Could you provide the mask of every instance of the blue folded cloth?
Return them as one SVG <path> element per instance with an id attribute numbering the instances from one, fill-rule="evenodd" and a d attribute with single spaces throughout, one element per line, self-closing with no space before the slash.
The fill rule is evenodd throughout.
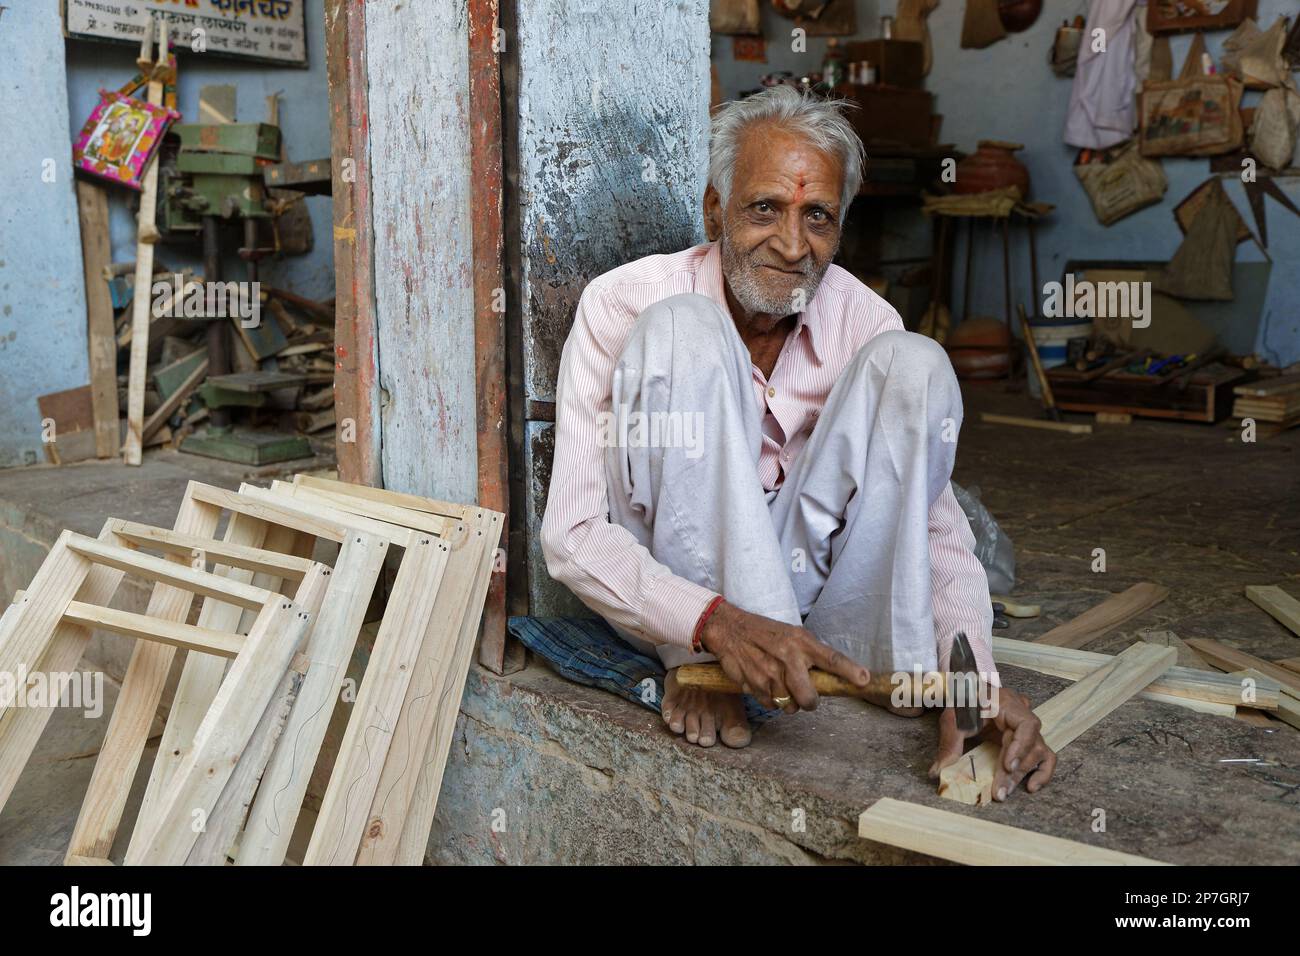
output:
<path id="1" fill-rule="evenodd" d="M 660 713 L 666 672 L 660 661 L 641 653 L 626 642 L 602 619 L 520 617 L 509 618 L 508 630 L 528 648 L 543 658 L 562 676 L 577 683 L 603 689 Z M 754 698 L 745 695 L 746 716 L 752 724 L 760 724 L 778 715 L 781 711 L 764 709 Z"/>

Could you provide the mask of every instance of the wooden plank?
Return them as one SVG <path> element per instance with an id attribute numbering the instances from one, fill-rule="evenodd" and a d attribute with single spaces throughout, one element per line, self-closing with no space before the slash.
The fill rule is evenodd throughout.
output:
<path id="1" fill-rule="evenodd" d="M 288 345 L 287 339 L 273 316 L 268 315 L 265 320 L 254 326 L 245 326 L 242 320 L 235 318 L 230 319 L 233 328 L 253 358 L 259 361 L 275 356 Z"/>
<path id="2" fill-rule="evenodd" d="M 138 839 L 133 840 L 125 861 L 131 865 L 182 865 L 199 837 L 192 826 L 197 810 L 206 822 L 280 683 L 309 624 L 309 615 L 286 598 L 277 596 L 263 609 L 242 653 L 235 660 L 197 734 L 193 750 L 176 770 L 154 818 L 137 820 Z"/>
<path id="3" fill-rule="evenodd" d="M 1236 671 L 1246 669 L 1255 669 L 1279 684 L 1283 691 L 1295 697 L 1300 697 L 1300 675 L 1285 668 L 1213 640 L 1201 638 L 1188 638 L 1187 643 L 1212 665 L 1224 671 Z"/>
<path id="4" fill-rule="evenodd" d="M 409 543 L 390 594 L 388 604 L 344 737 L 305 857 L 304 865 L 352 865 L 355 860 L 387 752 L 430 619 L 449 551 L 447 544 L 422 534 Z"/>
<path id="5" fill-rule="evenodd" d="M 1245 590 L 1246 597 L 1283 625 L 1294 634 L 1300 637 L 1300 601 L 1277 586 L 1247 586 Z"/>
<path id="6" fill-rule="evenodd" d="M 477 620 L 481 615 L 481 602 L 477 609 L 472 603 L 479 581 L 490 575 L 490 561 L 485 569 L 483 558 L 486 541 L 484 530 L 477 521 L 461 524 L 459 532 L 445 540 L 450 549 L 428 629 L 424 637 L 370 809 L 370 814 L 355 862 L 359 865 L 392 865 L 396 863 L 401 836 L 419 783 L 419 772 L 437 735 L 449 735 L 460 703 L 470 655 L 459 656 L 462 625 L 467 615 Z"/>
<path id="7" fill-rule="evenodd" d="M 1137 643 L 1056 696 L 1033 710 L 1042 723 L 1041 733 L 1048 746 L 1058 752 L 1170 668 L 1177 656 L 1172 649 Z M 1001 751 L 1000 743 L 986 741 L 940 772 L 939 795 L 968 804 L 983 804 L 991 801 L 993 781 Z"/>
<path id="8" fill-rule="evenodd" d="M 380 442 L 381 435 L 373 252 L 372 177 L 356 173 L 358 165 L 364 169 L 369 152 L 370 119 L 365 6 L 342 0 L 325 0 L 327 74 L 331 117 L 331 179 L 336 300 L 334 317 L 321 316 L 335 327 L 335 382 L 337 419 L 351 424 L 355 431 L 355 442 L 338 442 L 337 453 L 341 476 L 368 485 L 382 485 Z"/>
<path id="9" fill-rule="evenodd" d="M 1218 673 L 1202 669 L 1174 666 L 1153 681 L 1138 696 L 1202 711 L 1227 715 L 1229 710 L 1244 705 L 1272 710 L 1277 706 L 1279 689 L 1277 682 L 1271 681 L 1257 688 L 1256 702 L 1243 701 L 1241 683 Z M 1019 667 L 1071 680 L 1079 680 L 1113 659 L 1112 655 L 1074 649 L 1050 647 L 994 636 L 992 640 L 995 663 Z M 1208 708 L 1198 705 L 1215 705 Z"/>
<path id="10" fill-rule="evenodd" d="M 1300 657 L 1294 657 L 1281 659 L 1275 662 L 1277 665 L 1300 674 Z"/>
<path id="11" fill-rule="evenodd" d="M 260 789 L 253 804 L 236 859 L 237 865 L 279 865 L 283 862 L 331 716 L 389 546 L 386 541 L 358 531 L 343 542 L 332 576 L 332 583 L 310 637 L 306 654 L 312 662 L 285 731 L 268 762 Z"/>
<path id="12" fill-rule="evenodd" d="M 7 617 L 5 631 L 0 641 L 0 674 L 14 675 L 35 670 L 50 644 L 59 623 L 68 605 L 82 587 L 91 568 L 91 564 L 69 546 L 76 536 L 65 530 L 56 541 L 19 602 L 15 602 L 16 610 Z M 0 699 L 0 716 L 14 707 L 15 701 Z"/>
<path id="13" fill-rule="evenodd" d="M 0 718 L 0 810 L 5 805 L 54 711 L 55 702 L 49 706 L 9 708 Z M 76 667 L 92 634 L 85 627 L 60 619 L 44 652 L 39 659 L 38 669 L 43 673 L 71 673 Z M 91 567 L 76 595 L 77 600 L 102 604 L 111 600 L 123 576 L 122 572 L 109 568 Z M 17 618 L 18 610 L 12 606 L 6 610 L 0 626 L 0 635 L 6 634 Z M 112 536 L 107 522 L 101 532 L 101 540 Z"/>
<path id="14" fill-rule="evenodd" d="M 81 602 L 72 601 L 64 612 L 64 619 L 83 626 L 112 632 L 128 637 L 159 642 L 179 648 L 233 659 L 244 645 L 244 639 L 238 635 L 189 624 L 159 620 L 143 615 Z"/>
<path id="15" fill-rule="evenodd" d="M 343 510 L 314 500 L 299 500 L 292 495 L 292 486 L 282 482 L 274 482 L 271 490 L 258 488 L 247 484 L 241 485 L 240 493 L 257 501 L 308 517 L 321 518 L 342 528 L 348 533 L 363 531 L 384 539 L 396 546 L 407 547 L 424 534 L 404 527 Z"/>
<path id="16" fill-rule="evenodd" d="M 1055 837 L 938 809 L 882 797 L 859 817 L 859 837 L 966 865 L 1059 866 L 1099 865 L 1112 866 L 1158 866 L 1169 865 L 1151 859 Z"/>
<path id="17" fill-rule="evenodd" d="M 59 465 L 96 458 L 93 392 L 89 384 L 59 392 L 38 396 L 37 401 L 43 432 L 47 421 L 53 424 L 51 440 L 44 443 L 45 456 L 54 464 Z"/>
<path id="18" fill-rule="evenodd" d="M 300 693 L 304 675 L 310 666 L 308 658 L 298 653 L 299 674 L 289 673 L 269 705 L 247 746 L 240 756 L 234 774 L 223 791 L 207 820 L 206 828 L 187 859 L 187 865 L 223 862 L 243 824 L 268 761 Z M 309 635 L 320 625 L 320 612 L 334 581 L 332 571 L 316 564 L 295 592 L 294 603 L 310 616 Z M 284 532 L 288 529 L 275 529 L 268 536 L 268 544 L 305 547 L 306 542 L 295 542 L 296 531 L 278 537 L 274 531 Z M 198 729 L 186 741 L 192 747 L 198 739 Z M 271 585 L 275 579 L 259 577 L 255 580 Z M 256 619 L 250 625 L 256 627 Z"/>
<path id="19" fill-rule="evenodd" d="M 137 545 L 184 556 L 188 554 L 193 560 L 214 561 L 222 565 L 271 575 L 278 579 L 300 581 L 312 568 L 314 563 L 308 559 L 263 548 L 246 546 L 234 543 L 228 538 L 224 542 L 187 535 L 164 529 L 114 519 L 114 534 Z"/>
<path id="20" fill-rule="evenodd" d="M 195 594 L 214 598 L 245 608 L 260 609 L 272 596 L 268 591 L 204 571 L 200 571 L 140 552 L 105 544 L 97 540 L 81 535 L 69 534 L 66 543 L 68 549 L 94 563 L 116 568 L 134 576 L 188 590 Z"/>
<path id="21" fill-rule="evenodd" d="M 1073 434 L 1091 434 L 1093 430 L 1092 424 L 1059 422 L 1045 419 L 1038 419 L 989 413 L 981 413 L 981 421 L 986 423 L 1012 425 L 1058 431 Z"/>
<path id="22" fill-rule="evenodd" d="M 173 778 L 175 771 L 192 751 L 197 730 L 215 698 L 225 674 L 227 660 L 204 654 L 187 654 L 137 817 L 141 819 L 155 819 L 158 803 Z M 242 514 L 231 514 L 225 534 L 225 543 L 230 546 L 261 547 L 268 542 L 271 530 L 265 522 Z M 198 623 L 202 626 L 232 632 L 239 630 L 244 608 L 207 598 L 201 608 Z M 242 583 L 252 583 L 253 571 L 219 565 L 214 571 Z M 137 845 L 138 826 L 131 836 L 128 852 Z"/>
<path id="23" fill-rule="evenodd" d="M 151 297 L 147 292 L 151 287 L 154 259 L 154 245 L 158 237 L 156 225 L 156 210 L 159 156 L 156 152 L 145 171 L 138 217 L 138 236 L 134 287 L 138 292 L 133 296 L 128 386 L 127 434 L 123 449 L 124 462 L 131 467 L 141 464 L 144 439 L 144 395 L 148 363 Z M 166 65 L 168 58 L 169 28 L 159 29 L 157 66 Z M 152 79 L 148 84 L 147 99 L 151 105 L 162 105 L 164 83 Z M 146 34 L 145 45 L 150 42 Z"/>
<path id="24" fill-rule="evenodd" d="M 397 507 L 343 494 L 320 490 L 310 486 L 277 482 L 272 485 L 274 491 L 308 503 L 317 503 L 349 514 L 371 518 L 395 526 L 408 528 L 441 537 L 448 536 L 457 520 Z"/>
<path id="25" fill-rule="evenodd" d="M 402 831 L 395 863 L 405 866 L 417 866 L 423 863 L 435 814 L 445 766 L 452 742 L 464 686 L 482 623 L 486 626 L 484 603 L 491 585 L 495 546 L 504 522 L 504 516 L 484 509 L 481 523 L 487 540 L 482 558 L 483 562 L 469 605 L 473 612 L 464 616 L 457 641 L 455 661 L 449 678 L 439 690 L 438 709 L 434 725 L 428 736 L 427 752 L 419 770 L 419 776 Z"/>
<path id="26" fill-rule="evenodd" d="M 169 338 L 168 342 L 183 342 L 188 351 L 168 364 L 156 369 L 151 376 L 158 394 L 163 398 L 169 397 L 179 389 L 197 366 L 207 358 L 206 346 L 195 348 L 184 340 Z"/>
<path id="27" fill-rule="evenodd" d="M 1144 582 L 1132 586 L 1120 594 L 1112 595 L 1099 604 L 1070 621 L 1056 627 L 1034 639 L 1036 643 L 1077 649 L 1100 637 L 1163 600 L 1169 593 L 1168 588 L 1148 582 Z"/>
<path id="28" fill-rule="evenodd" d="M 508 401 L 506 312 L 495 307 L 499 289 L 506 288 L 504 261 L 504 143 L 501 87 L 502 75 L 498 47 L 499 0 L 470 0 L 468 6 L 470 115 L 476 118 L 471 127 L 471 201 L 472 217 L 475 368 L 477 407 L 477 504 L 500 515 L 500 530 L 504 535 L 509 507 L 509 431 L 506 412 Z M 512 645 L 506 629 L 506 583 L 504 574 L 491 578 L 483 614 L 479 662 L 499 675 L 522 666 L 522 654 Z"/>
<path id="29" fill-rule="evenodd" d="M 157 710 L 175 652 L 174 647 L 147 641 L 136 642 L 71 839 L 67 855 L 106 859 L 110 855 L 120 820 Z M 173 528 L 181 533 L 210 537 L 217 531 L 220 510 L 195 498 L 192 493 L 195 482 L 188 486 Z M 146 612 L 150 617 L 180 622 L 186 620 L 194 597 L 192 592 L 157 583 L 152 592 Z"/>
<path id="30" fill-rule="evenodd" d="M 1205 661 L 1173 632 L 1167 630 L 1139 632 L 1138 637 L 1142 641 L 1160 646 L 1173 647 L 1178 655 L 1177 664 L 1182 667 L 1207 670 L 1208 666 Z"/>
<path id="31" fill-rule="evenodd" d="M 1234 387 L 1233 392 L 1236 395 L 1260 397 L 1266 397 L 1285 394 L 1300 391 L 1300 373 L 1296 373 L 1257 381 Z"/>
<path id="32" fill-rule="evenodd" d="M 385 489 L 345 482 L 313 475 L 299 474 L 294 476 L 293 482 L 295 486 L 332 494 L 343 499 L 358 499 L 380 505 L 463 520 L 475 515 L 481 510 L 478 506 L 454 503 Z"/>
<path id="33" fill-rule="evenodd" d="M 225 865 L 239 832 L 272 751 L 282 737 L 285 725 L 297 699 L 304 677 L 300 672 L 289 669 L 254 731 L 229 780 L 220 795 L 203 829 L 186 859 L 186 866 Z"/>
<path id="34" fill-rule="evenodd" d="M 76 181 L 87 305 L 90 379 L 93 409 L 96 452 L 98 458 L 112 457 L 118 450 L 117 352 L 112 301 L 102 273 L 111 263 L 110 237 L 106 188 L 78 177 Z"/>
<path id="35" fill-rule="evenodd" d="M 209 365 L 208 360 L 205 356 L 174 392 L 166 397 L 142 425 L 142 441 L 147 442 L 188 399 L 193 392 L 206 377 Z"/>
<path id="36" fill-rule="evenodd" d="M 256 498 L 197 482 L 191 482 L 190 490 L 195 499 L 218 508 L 228 510 L 267 522 L 281 525 L 338 543 L 343 541 L 350 532 L 346 524 L 330 520 L 317 513 L 310 513 L 300 508 L 291 507 L 292 503 L 260 496 Z"/>

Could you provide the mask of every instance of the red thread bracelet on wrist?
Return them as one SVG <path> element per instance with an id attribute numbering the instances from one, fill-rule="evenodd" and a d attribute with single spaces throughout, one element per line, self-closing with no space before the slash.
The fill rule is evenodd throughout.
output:
<path id="1" fill-rule="evenodd" d="M 719 595 L 714 598 L 702 613 L 698 621 L 691 640 L 691 648 L 694 653 L 703 653 L 704 649 L 700 641 L 700 636 L 703 628 L 710 617 L 724 600 L 723 596 Z"/>

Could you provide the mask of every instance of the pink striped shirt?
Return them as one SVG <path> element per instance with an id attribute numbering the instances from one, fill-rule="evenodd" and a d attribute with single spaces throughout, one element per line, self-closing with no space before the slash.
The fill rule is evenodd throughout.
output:
<path id="1" fill-rule="evenodd" d="M 674 294 L 692 292 L 710 297 L 727 311 L 718 245 L 710 242 L 675 254 L 644 257 L 597 277 L 583 291 L 563 353 L 557 387 L 555 450 L 542 542 L 550 573 L 608 621 L 654 643 L 669 643 L 689 647 L 698 618 L 717 593 L 675 575 L 652 557 L 627 530 L 609 522 L 603 450 L 598 440 L 597 414 L 611 408 L 613 371 L 638 314 L 650 305 Z M 778 488 L 809 437 L 834 383 L 857 351 L 877 334 L 904 328 L 895 309 L 841 267 L 832 265 L 783 347 L 769 379 L 752 367 L 754 398 L 764 415 L 758 474 L 766 491 Z M 933 614 L 940 666 L 946 667 L 953 634 L 962 629 L 970 638 L 981 672 L 996 675 L 989 637 L 992 618 L 985 573 L 973 552 L 974 537 L 950 487 L 931 506 L 929 522 Z"/>

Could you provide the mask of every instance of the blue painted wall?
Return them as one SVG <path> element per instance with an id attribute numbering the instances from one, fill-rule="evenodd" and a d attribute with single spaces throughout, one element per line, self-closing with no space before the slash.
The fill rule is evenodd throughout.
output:
<path id="1" fill-rule="evenodd" d="M 935 96 L 935 110 L 944 116 L 941 139 L 970 152 L 982 138 L 1022 142 L 1027 148 L 1019 155 L 1031 172 L 1033 198 L 1057 204 L 1058 209 L 1038 232 L 1040 283 L 1058 278 L 1069 259 L 1168 260 L 1182 239 L 1172 216 L 1172 208 L 1210 175 L 1208 159 L 1165 159 L 1163 165 L 1170 185 L 1164 200 L 1107 228 L 1099 225 L 1070 167 L 1076 151 L 1062 143 L 1062 135 L 1072 80 L 1054 76 L 1047 64 L 1047 52 L 1062 18 L 1086 11 L 1086 3 L 1050 3 L 1033 27 L 982 50 L 961 50 L 958 43 L 965 4 L 959 0 L 943 0 L 929 18 L 935 63 L 925 85 Z M 1280 365 L 1300 360 L 1300 220 L 1267 199 L 1270 252 L 1273 263 L 1254 341 L 1257 353 Z M 806 55 L 789 51 L 789 23 L 764 6 L 764 27 L 768 42 L 768 64 L 738 63 L 731 56 L 731 37 L 713 38 L 713 60 L 726 99 L 755 86 L 763 73 L 784 68 L 796 73 L 820 69 L 826 41 L 810 37 Z M 976 244 L 970 304 L 974 313 L 1002 315 L 1001 247 L 988 239 Z M 886 220 L 886 257 L 929 255 L 929 231 L 912 212 Z M 895 0 L 858 0 L 859 38 L 877 35 L 879 15 L 894 13 Z M 1024 297 L 1030 289 L 1030 266 L 1026 242 L 1018 236 L 1013 251 L 1012 294 Z M 1296 15 L 1295 0 L 1259 0 L 1258 24 L 1267 28 L 1279 14 Z M 1224 180 L 1229 195 L 1252 229 L 1253 221 L 1240 181 Z M 1179 68 L 1192 38 L 1183 35 L 1172 40 L 1174 70 Z M 1300 178 L 1279 178 L 1276 183 L 1300 207 Z M 1264 261 L 1253 242 L 1238 246 L 1238 263 Z M 1227 30 L 1206 34 L 1209 51 L 1218 59 Z M 954 301 L 960 309 L 963 293 L 962 268 L 954 272 Z M 955 263 L 964 264 L 964 237 L 956 250 Z M 1258 321 L 1243 305 L 1239 322 Z M 1261 94 L 1246 92 L 1245 105 L 1253 105 Z"/>
<path id="2" fill-rule="evenodd" d="M 197 122 L 200 88 L 212 84 L 236 85 L 238 120 L 261 121 L 266 117 L 266 96 L 280 92 L 280 120 L 290 158 L 297 161 L 329 157 L 330 145 L 323 0 L 306 0 L 305 11 L 309 68 L 280 67 L 194 53 L 186 46 L 178 47 L 178 106 L 184 122 Z M 116 89 L 134 75 L 138 47 L 81 40 L 67 40 L 68 131 L 74 138 L 99 99 L 98 89 Z M 334 293 L 331 205 L 330 197 L 309 197 L 306 201 L 314 227 L 314 248 L 310 254 L 263 261 L 261 277 L 265 282 L 315 298 L 329 299 Z M 135 259 L 135 222 L 127 191 L 115 188 L 109 193 L 113 257 L 116 262 Z M 195 244 L 161 244 L 155 254 L 173 269 L 192 266 L 201 271 L 201 249 Z M 244 266 L 233 256 L 223 262 L 226 280 L 243 278 Z"/>
<path id="3" fill-rule="evenodd" d="M 45 461 L 36 396 L 85 384 L 88 380 L 86 316 L 77 208 L 72 176 L 62 34 L 57 4 L 43 3 L 10 8 L 0 13 L 0 122 L 5 130 L 0 157 L 0 468 Z"/>

